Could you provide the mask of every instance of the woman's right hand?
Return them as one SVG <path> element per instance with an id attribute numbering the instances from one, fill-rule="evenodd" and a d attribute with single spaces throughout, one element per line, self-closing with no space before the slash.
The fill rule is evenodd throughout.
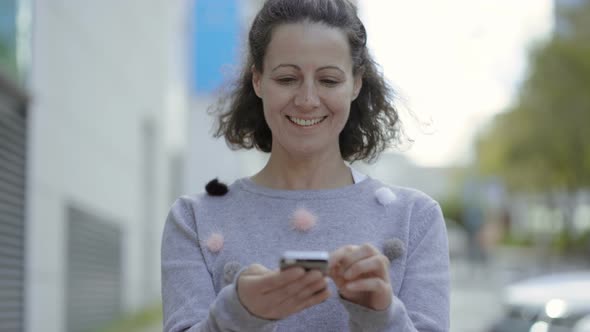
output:
<path id="1" fill-rule="evenodd" d="M 264 319 L 274 320 L 281 319 L 324 301 L 329 298 L 330 294 L 328 287 L 327 278 L 323 276 L 321 272 L 312 270 L 306 272 L 302 267 L 295 267 L 284 270 L 278 270 L 272 271 L 259 264 L 252 264 L 241 273 L 237 281 L 238 296 L 240 301 L 250 313 Z"/>

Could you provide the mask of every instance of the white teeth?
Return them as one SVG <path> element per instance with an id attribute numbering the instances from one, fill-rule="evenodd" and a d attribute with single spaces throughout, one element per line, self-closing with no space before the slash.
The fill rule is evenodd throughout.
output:
<path id="1" fill-rule="evenodd" d="M 288 116 L 289 119 L 293 122 L 301 126 L 311 126 L 316 124 L 320 122 L 324 119 L 324 117 L 310 120 L 306 120 Z"/>

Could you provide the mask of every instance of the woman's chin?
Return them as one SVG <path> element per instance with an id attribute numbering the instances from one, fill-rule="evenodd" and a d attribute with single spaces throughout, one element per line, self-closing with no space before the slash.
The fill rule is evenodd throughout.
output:
<path id="1" fill-rule="evenodd" d="M 304 159 L 308 159 L 321 156 L 326 154 L 328 149 L 319 147 L 315 145 L 305 145 L 303 146 L 299 145 L 299 146 L 291 148 L 287 150 L 288 154 L 294 157 Z"/>

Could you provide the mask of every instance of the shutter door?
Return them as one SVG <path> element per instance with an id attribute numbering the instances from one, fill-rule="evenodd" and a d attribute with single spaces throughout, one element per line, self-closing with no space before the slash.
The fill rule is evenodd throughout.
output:
<path id="1" fill-rule="evenodd" d="M 21 108 L 24 104 L 21 96 L 6 87 L 6 81 L 2 81 L 0 85 L 0 332 L 17 331 L 24 331 L 24 256 L 25 234 L 24 224 L 25 200 L 26 129 L 26 117 Z"/>
<path id="2" fill-rule="evenodd" d="M 66 297 L 67 332 L 74 332 L 91 331 L 117 318 L 121 313 L 121 277 L 122 238 L 119 228 L 110 222 L 77 208 L 69 207 L 68 212 L 68 235 Z"/>

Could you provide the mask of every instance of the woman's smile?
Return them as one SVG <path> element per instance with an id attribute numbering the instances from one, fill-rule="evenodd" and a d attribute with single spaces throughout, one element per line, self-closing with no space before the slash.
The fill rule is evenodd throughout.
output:
<path id="1" fill-rule="evenodd" d="M 294 125 L 298 127 L 305 128 L 312 128 L 316 127 L 325 120 L 328 116 L 324 116 L 311 118 L 305 118 L 297 117 L 286 115 L 286 118 Z"/>

